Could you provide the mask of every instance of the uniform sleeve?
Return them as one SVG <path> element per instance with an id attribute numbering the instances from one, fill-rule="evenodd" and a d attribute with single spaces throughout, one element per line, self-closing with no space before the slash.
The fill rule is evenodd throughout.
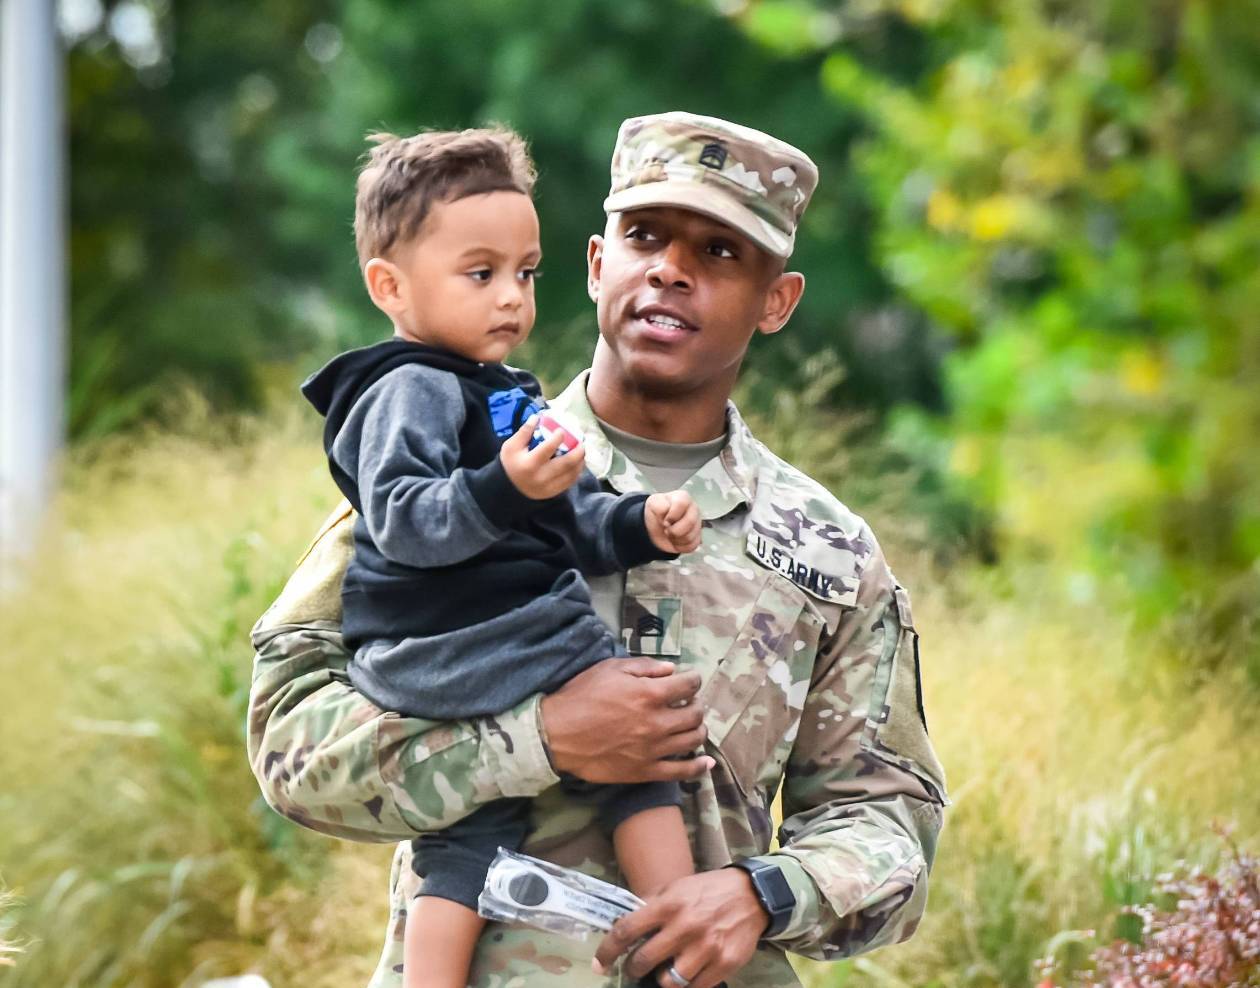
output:
<path id="1" fill-rule="evenodd" d="M 595 576 L 607 575 L 657 560 L 674 559 L 677 555 L 661 551 L 649 537 L 644 519 L 644 511 L 647 495 L 639 493 L 619 494 L 605 492 L 597 478 L 588 470 L 583 470 L 568 494 L 573 510 L 575 525 L 574 542 L 584 574 Z"/>
<path id="2" fill-rule="evenodd" d="M 281 814 L 308 828 L 360 842 L 403 840 L 450 825 L 486 802 L 508 796 L 534 797 L 558 781 L 545 753 L 538 695 L 495 717 L 432 722 L 381 711 L 351 688 L 344 670 L 350 658 L 339 633 L 341 579 L 352 552 L 353 515 L 347 504 L 330 519 L 280 595 L 254 628 L 255 661 L 248 713 L 248 760 L 268 803 Z"/>
<path id="3" fill-rule="evenodd" d="M 780 865 L 798 901 L 788 926 L 775 940 L 786 949 L 818 959 L 845 957 L 908 938 L 917 926 L 926 903 L 928 874 L 935 854 L 946 799 L 943 773 L 927 735 L 918 668 L 918 641 L 906 593 L 896 583 L 872 535 L 864 534 L 875 548 L 862 572 L 856 601 L 824 643 L 806 701 L 797 740 L 785 771 L 780 849 L 762 857 Z"/>
<path id="4" fill-rule="evenodd" d="M 460 456 L 459 433 L 465 417 L 462 390 L 453 374 L 414 364 L 396 368 L 377 381 L 356 403 L 333 444 L 331 456 L 357 482 L 366 526 L 377 548 L 392 562 L 423 568 L 453 565 L 473 556 L 504 536 L 506 527 L 543 505 L 524 496 L 511 482 L 497 456 L 482 468 L 470 469 L 458 466 Z"/>

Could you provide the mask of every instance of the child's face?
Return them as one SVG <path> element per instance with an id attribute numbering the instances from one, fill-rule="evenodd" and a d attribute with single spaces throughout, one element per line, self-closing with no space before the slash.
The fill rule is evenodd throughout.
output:
<path id="1" fill-rule="evenodd" d="M 433 205 L 418 238 L 396 250 L 393 262 L 373 259 L 364 270 L 374 302 L 391 316 L 400 337 L 448 349 L 475 361 L 500 362 L 528 337 L 535 319 L 534 272 L 541 259 L 538 218 L 530 197 L 514 191 L 497 191 Z M 387 265 L 390 271 L 370 270 L 373 265 Z"/>

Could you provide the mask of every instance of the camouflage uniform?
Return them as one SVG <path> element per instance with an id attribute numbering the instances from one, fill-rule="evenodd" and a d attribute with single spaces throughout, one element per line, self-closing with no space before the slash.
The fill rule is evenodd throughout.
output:
<path id="1" fill-rule="evenodd" d="M 774 858 L 792 886 L 798 904 L 787 929 L 728 982 L 732 988 L 778 988 L 799 984 L 782 951 L 834 959 L 909 937 L 922 913 L 945 798 L 942 772 L 926 736 L 918 674 L 918 642 L 907 594 L 896 582 L 869 528 L 825 490 L 760 445 L 730 405 L 728 446 L 685 485 L 704 517 L 703 547 L 680 560 L 648 564 L 627 573 L 621 634 L 631 653 L 664 657 L 700 671 L 712 773 L 684 787 L 683 809 L 700 871 L 768 852 L 772 835 L 771 803 L 782 780 L 784 818 Z M 333 515 L 285 589 L 253 630 L 257 653 L 248 727 L 251 762 L 268 800 L 283 814 L 310 828 L 359 841 L 407 840 L 420 832 L 442 828 L 487 801 L 510 795 L 534 798 L 534 830 L 524 851 L 616 881 L 616 859 L 590 808 L 566 800 L 545 755 L 537 697 L 498 717 L 438 724 L 382 712 L 350 689 L 344 672 L 348 657 L 338 632 L 340 577 L 351 553 L 351 515 L 345 506 Z M 614 985 L 588 967 L 595 945 L 493 924 L 481 939 L 469 982 L 479 988 Z M 585 399 L 584 374 L 554 403 L 585 428 L 588 468 L 618 492 L 649 489 L 636 467 L 604 438 Z M 405 909 L 416 883 L 405 842 L 395 852 L 387 944 L 371 988 L 400 984 Z"/>
<path id="2" fill-rule="evenodd" d="M 918 677 L 918 641 L 909 604 L 867 526 L 821 487 L 758 443 L 730 405 L 727 447 L 685 483 L 704 519 L 703 546 L 682 559 L 640 566 L 626 574 L 619 635 L 632 654 L 658 656 L 698 670 L 713 771 L 683 788 L 683 809 L 698 870 L 718 869 L 736 859 L 770 854 L 792 887 L 797 903 L 787 927 L 728 982 L 731 988 L 782 988 L 799 984 L 783 951 L 826 960 L 908 938 L 923 911 L 945 796 L 943 776 L 927 736 Z M 588 806 L 567 799 L 547 758 L 537 696 L 496 717 L 432 723 L 381 711 L 349 688 L 340 625 L 340 585 L 352 548 L 350 508 L 335 511 L 277 601 L 254 627 L 256 658 L 249 719 L 250 760 L 267 799 L 279 812 L 312 829 L 359 841 L 402 841 L 395 856 L 387 944 L 371 988 L 400 985 L 405 907 L 416 891 L 407 842 L 417 834 L 444 828 L 491 799 L 533 798 L 533 830 L 524 851 L 611 880 L 617 880 L 615 854 Z M 805 154 L 764 134 L 712 118 L 671 112 L 624 122 L 614 151 L 608 212 L 671 205 L 712 216 L 781 258 L 790 255 L 797 224 L 817 181 L 817 170 Z M 477 988 L 607 987 L 620 981 L 591 973 L 592 944 L 492 924 L 481 938 L 469 978 Z M 616 492 L 648 489 L 639 469 L 606 440 L 587 403 L 583 375 L 555 403 L 585 430 L 588 467 Z M 780 848 L 772 852 L 771 804 L 782 783 Z"/>

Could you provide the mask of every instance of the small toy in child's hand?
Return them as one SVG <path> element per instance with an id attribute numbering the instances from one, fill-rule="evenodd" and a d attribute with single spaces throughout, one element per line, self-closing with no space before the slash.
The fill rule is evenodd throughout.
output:
<path id="1" fill-rule="evenodd" d="M 572 451 L 582 444 L 581 430 L 565 416 L 548 407 L 536 415 L 535 430 L 529 446 L 531 450 L 558 432 L 562 435 L 561 443 L 555 455 L 560 456 Z"/>

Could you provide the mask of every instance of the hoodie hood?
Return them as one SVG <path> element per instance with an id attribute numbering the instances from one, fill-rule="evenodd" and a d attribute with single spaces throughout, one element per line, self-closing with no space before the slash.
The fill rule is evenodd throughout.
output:
<path id="1" fill-rule="evenodd" d="M 306 379 L 301 386 L 301 392 L 326 420 L 324 443 L 326 452 L 330 452 L 332 443 L 356 402 L 378 379 L 403 364 L 418 363 L 467 376 L 476 374 L 484 365 L 448 351 L 412 341 L 395 338 L 380 343 L 342 353 Z"/>
<path id="2" fill-rule="evenodd" d="M 331 458 L 332 447 L 352 408 L 370 387 L 395 368 L 406 364 L 417 363 L 469 377 L 485 373 L 486 366 L 446 350 L 398 338 L 342 353 L 305 380 L 301 386 L 302 394 L 326 420 L 323 436 L 323 443 L 334 481 L 357 511 L 361 511 L 357 484 Z"/>

